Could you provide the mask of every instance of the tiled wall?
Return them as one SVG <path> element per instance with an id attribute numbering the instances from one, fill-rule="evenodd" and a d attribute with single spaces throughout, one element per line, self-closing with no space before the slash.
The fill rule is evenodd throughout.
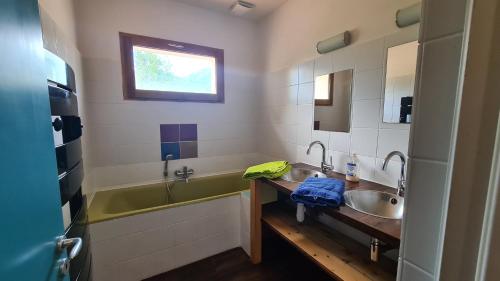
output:
<path id="1" fill-rule="evenodd" d="M 186 159 L 198 157 L 198 147 L 197 124 L 161 124 L 160 127 L 161 151 L 161 157 L 162 161 L 166 161 L 167 155 L 171 155 L 170 160 Z"/>
<path id="2" fill-rule="evenodd" d="M 460 73 L 463 61 L 463 40 L 467 6 L 469 1 L 441 0 L 437 1 L 423 0 L 423 20 L 420 36 L 419 57 L 416 82 L 414 119 L 412 125 L 412 140 L 409 151 L 410 157 L 407 194 L 406 192 L 404 225 L 402 229 L 403 245 L 400 250 L 400 265 L 399 280 L 459 280 L 462 276 L 440 278 L 440 268 L 445 221 L 445 213 L 448 195 L 450 160 L 449 156 L 454 142 L 453 127 L 460 88 Z M 452 245 L 460 249 L 462 245 Z"/>
<path id="3" fill-rule="evenodd" d="M 259 96 L 258 78 L 257 31 L 255 22 L 173 1 L 99 0 L 76 1 L 79 47 L 83 57 L 85 80 L 88 96 L 88 121 L 85 128 L 90 137 L 87 156 L 92 169 L 86 170 L 86 177 L 92 184 L 95 191 L 112 187 L 163 180 L 163 168 L 160 129 L 160 124 L 197 124 L 197 152 L 193 145 L 179 141 L 180 152 L 189 151 L 191 155 L 178 155 L 181 159 L 169 162 L 169 169 L 174 170 L 186 165 L 194 169 L 195 176 L 239 170 L 260 161 L 256 151 L 256 130 L 257 100 Z M 123 99 L 120 53 L 118 35 L 119 31 L 187 42 L 225 49 L 225 104 L 210 103 L 137 101 Z M 182 145 L 191 145 L 190 149 L 182 149 Z"/>
<path id="4" fill-rule="evenodd" d="M 399 160 L 393 158 L 387 171 L 381 170 L 384 157 L 391 151 L 398 150 L 408 154 L 409 124 L 388 124 L 382 122 L 384 85 L 384 75 L 386 48 L 417 39 L 418 25 L 402 29 L 399 33 L 368 42 L 341 49 L 280 71 L 267 74 L 265 78 L 262 105 L 264 110 L 261 121 L 261 141 L 263 145 L 258 147 L 261 153 L 274 158 L 281 158 L 294 162 L 304 162 L 319 166 L 322 153 L 317 146 L 309 156 L 305 154 L 310 141 L 319 140 L 325 144 L 337 172 L 345 173 L 345 166 L 350 154 L 356 153 L 359 157 L 361 170 L 361 178 L 396 187 L 399 176 L 400 166 Z M 312 130 L 314 77 L 332 72 L 340 71 L 347 69 L 354 69 L 351 120 L 351 131 L 347 133 L 316 131 Z"/>
<path id="5" fill-rule="evenodd" d="M 91 224 L 93 265 L 94 281 L 133 281 L 140 280 L 153 276 L 242 245 L 240 233 L 241 229 L 249 229 L 249 225 L 243 227 L 240 215 L 241 204 L 239 195 L 235 195 L 205 202 L 152 212 Z"/>

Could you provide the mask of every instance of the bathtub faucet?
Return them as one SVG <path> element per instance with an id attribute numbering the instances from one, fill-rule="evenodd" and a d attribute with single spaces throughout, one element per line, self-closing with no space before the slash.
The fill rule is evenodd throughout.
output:
<path id="1" fill-rule="evenodd" d="M 194 170 L 192 169 L 188 169 L 187 165 L 186 167 L 185 165 L 182 169 L 178 170 L 177 169 L 174 173 L 178 180 L 179 179 L 184 180 L 186 183 L 190 180 L 188 179 L 193 173 L 194 175 Z"/>
<path id="2" fill-rule="evenodd" d="M 165 157 L 165 162 L 164 167 L 163 174 L 165 178 L 168 178 L 168 161 L 173 159 L 173 155 L 171 154 L 167 154 Z"/>

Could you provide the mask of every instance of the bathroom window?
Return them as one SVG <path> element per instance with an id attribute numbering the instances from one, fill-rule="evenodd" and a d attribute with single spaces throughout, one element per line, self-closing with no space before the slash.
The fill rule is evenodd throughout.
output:
<path id="1" fill-rule="evenodd" d="M 125 99 L 183 101 L 224 103 L 224 50 L 186 43 L 123 33 L 120 33 L 124 94 Z"/>

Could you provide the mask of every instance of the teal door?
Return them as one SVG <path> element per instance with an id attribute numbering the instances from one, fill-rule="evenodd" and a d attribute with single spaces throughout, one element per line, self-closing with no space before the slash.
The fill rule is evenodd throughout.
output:
<path id="1" fill-rule="evenodd" d="M 0 5 L 0 226 L 0 281 L 39 281 L 68 280 L 65 276 L 58 274 L 60 259 L 67 257 L 65 251 L 57 250 L 56 243 L 57 237 L 64 233 L 61 210 L 53 140 L 52 134 L 47 84 L 44 72 L 42 39 L 37 0 L 1 0 Z"/>

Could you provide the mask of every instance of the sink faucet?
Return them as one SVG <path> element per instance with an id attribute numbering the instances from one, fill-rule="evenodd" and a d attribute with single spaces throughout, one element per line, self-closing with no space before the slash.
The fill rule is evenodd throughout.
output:
<path id="1" fill-rule="evenodd" d="M 189 181 L 188 177 L 195 173 L 193 169 L 189 169 L 187 168 L 189 167 L 185 166 L 180 170 L 176 170 L 174 173 L 177 178 L 177 179 L 181 179 L 185 181 L 186 183 Z"/>
<path id="2" fill-rule="evenodd" d="M 402 197 L 404 196 L 405 188 L 406 184 L 405 173 L 406 158 L 404 154 L 402 152 L 398 151 L 391 151 L 386 157 L 383 164 L 382 169 L 382 170 L 386 170 L 389 160 L 394 156 L 399 156 L 401 161 L 401 169 L 400 178 L 398 181 L 398 187 L 397 194 Z"/>
<path id="3" fill-rule="evenodd" d="M 332 158 L 330 155 L 330 163 L 329 165 L 326 161 L 326 150 L 325 146 L 322 142 L 318 141 L 314 141 L 312 142 L 311 142 L 307 150 L 307 155 L 309 155 L 312 147 L 317 144 L 321 146 L 322 150 L 322 156 L 321 169 L 323 173 L 326 173 L 333 170 Z"/>

